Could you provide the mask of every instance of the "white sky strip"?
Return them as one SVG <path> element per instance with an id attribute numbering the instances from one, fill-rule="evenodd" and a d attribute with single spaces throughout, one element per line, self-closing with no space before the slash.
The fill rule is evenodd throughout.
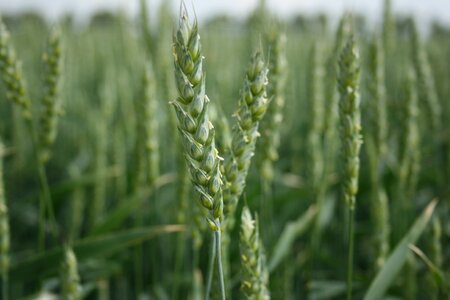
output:
<path id="1" fill-rule="evenodd" d="M 106 9 L 115 10 L 122 9 L 133 15 L 137 14 L 139 0 L 37 0 L 0 0 L 0 13 L 11 13 L 26 10 L 36 10 L 53 19 L 68 12 L 73 13 L 77 19 L 85 19 L 99 9 Z M 378 21 L 382 11 L 382 0 L 266 0 L 271 10 L 284 17 L 288 17 L 300 13 L 311 14 L 323 12 L 333 17 L 338 17 L 347 9 L 364 15 L 372 21 Z M 403 15 L 411 14 L 417 17 L 421 23 L 427 24 L 433 20 L 437 20 L 444 24 L 450 25 L 450 0 L 392 0 L 395 12 Z M 233 1 L 211 0 L 187 0 L 188 7 L 192 3 L 201 21 L 218 14 L 226 14 L 238 17 L 244 17 L 254 8 L 259 0 L 237 0 Z M 179 6 L 179 0 L 148 0 L 150 10 L 154 12 L 161 1 L 171 1 L 175 11 Z"/>

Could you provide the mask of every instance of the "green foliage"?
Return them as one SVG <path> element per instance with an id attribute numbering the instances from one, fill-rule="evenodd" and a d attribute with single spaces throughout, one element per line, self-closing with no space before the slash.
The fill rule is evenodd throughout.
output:
<path id="1" fill-rule="evenodd" d="M 418 219 L 414 223 L 408 232 L 400 242 L 394 249 L 387 259 L 384 265 L 372 282 L 363 300 L 374 300 L 382 298 L 386 291 L 392 283 L 405 262 L 410 252 L 409 246 L 415 243 L 425 229 L 431 217 L 437 203 L 436 201 L 432 201 L 425 209 Z"/>
<path id="2" fill-rule="evenodd" d="M 4 16 L 0 29 L 0 127 L 3 188 L 0 192 L 0 267 L 2 275 L 2 299 L 29 299 L 41 294 L 63 295 L 63 282 L 58 278 L 68 245 L 74 251 L 80 281 L 69 280 L 83 299 L 203 299 L 207 288 L 212 298 L 242 299 L 241 282 L 246 295 L 277 299 L 341 299 L 348 288 L 345 276 L 348 261 L 354 262 L 351 270 L 352 296 L 356 299 L 371 295 L 392 298 L 443 299 L 448 296 L 449 243 L 448 239 L 450 136 L 449 117 L 450 31 L 442 25 L 434 25 L 430 35 L 420 35 L 409 19 L 397 19 L 389 1 L 385 1 L 383 24 L 360 35 L 357 29 L 365 20 L 345 14 L 335 28 L 327 27 L 328 19 L 324 15 L 281 20 L 270 14 L 268 4 L 263 0 L 247 22 L 238 22 L 232 18 L 207 20 L 188 19 L 185 5 L 175 22 L 170 1 L 163 1 L 156 14 L 145 11 L 148 1 L 141 0 L 140 16 L 132 20 L 123 13 L 98 13 L 85 27 L 71 21 L 70 15 L 60 24 L 49 26 L 35 14 Z M 426 216 L 417 217 L 430 197 L 441 200 L 429 230 L 424 231 Z M 354 219 L 354 251 L 345 259 L 352 233 L 343 230 Z M 76 274 L 72 258 L 65 264 L 66 274 Z M 215 263 L 221 249 L 224 253 L 223 265 Z M 349 207 L 355 216 L 345 217 Z M 211 245 L 217 257 L 208 255 Z M 215 271 L 208 274 L 208 261 Z M 223 272 L 226 285 L 220 287 Z"/>

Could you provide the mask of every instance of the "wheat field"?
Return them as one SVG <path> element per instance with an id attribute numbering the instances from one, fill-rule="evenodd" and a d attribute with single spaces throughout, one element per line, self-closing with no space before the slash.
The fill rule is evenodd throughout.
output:
<path id="1" fill-rule="evenodd" d="M 343 15 L 335 27 L 325 14 L 282 20 L 271 13 L 263 0 L 244 21 L 222 16 L 199 21 L 193 6 L 182 3 L 175 14 L 169 1 L 164 1 L 151 21 L 146 0 L 140 0 L 140 15 L 134 19 L 123 13 L 98 12 L 85 24 L 76 23 L 70 14 L 52 23 L 32 12 L 14 15 L 0 14 L 0 299 L 276 299 L 450 299 L 450 117 L 450 28 L 435 22 L 425 32 L 412 17 L 394 15 L 391 1 L 385 0 L 381 24 L 372 24 L 352 11 Z"/>

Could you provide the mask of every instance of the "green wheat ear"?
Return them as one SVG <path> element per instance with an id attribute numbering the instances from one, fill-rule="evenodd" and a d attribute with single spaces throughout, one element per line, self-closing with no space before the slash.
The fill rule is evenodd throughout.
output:
<path id="1" fill-rule="evenodd" d="M 338 88 L 340 96 L 339 105 L 340 132 L 342 148 L 342 165 L 343 169 L 342 174 L 343 196 L 348 208 L 348 255 L 347 278 L 347 300 L 352 299 L 352 287 L 354 243 L 354 216 L 356 200 L 356 195 L 358 191 L 358 185 L 359 169 L 360 165 L 359 156 L 362 140 L 361 136 L 359 82 L 359 53 L 355 43 L 354 39 L 351 35 L 342 51 L 339 62 Z"/>
<path id="2" fill-rule="evenodd" d="M 413 61 L 418 85 L 418 96 L 421 103 L 426 109 L 430 125 L 436 130 L 440 129 L 441 123 L 441 113 L 442 109 L 438 97 L 433 73 L 429 61 L 426 50 L 422 44 L 419 32 L 414 21 L 413 20 L 411 25 L 412 29 L 412 45 L 411 45 Z"/>
<path id="3" fill-rule="evenodd" d="M 23 79 L 21 64 L 18 60 L 11 42 L 9 33 L 6 28 L 1 18 L 0 19 L 0 72 L 6 87 L 6 98 L 20 107 L 24 118 L 31 119 L 31 101 L 28 97 L 24 78 Z"/>
<path id="4" fill-rule="evenodd" d="M 76 300 L 81 299 L 79 282 L 80 282 L 78 273 L 76 256 L 75 255 L 71 248 L 66 248 L 64 254 L 64 260 L 62 264 L 61 271 L 61 278 L 62 300 Z"/>
<path id="5" fill-rule="evenodd" d="M 184 149 L 185 157 L 194 187 L 199 196 L 200 204 L 210 212 L 207 221 L 210 227 L 214 231 L 220 230 L 220 223 L 223 213 L 222 186 L 222 176 L 220 170 L 220 157 L 215 145 L 215 130 L 208 118 L 208 108 L 209 100 L 205 91 L 205 76 L 203 70 L 203 58 L 197 21 L 191 24 L 185 11 L 182 11 L 178 28 L 173 38 L 173 49 L 176 85 L 180 96 L 171 103 L 175 110 L 178 121 L 178 128 L 181 135 Z"/>
<path id="6" fill-rule="evenodd" d="M 155 86 L 155 79 L 151 65 L 147 65 L 142 76 L 142 81 L 140 93 L 137 99 L 135 107 L 137 119 L 136 123 L 136 127 L 137 134 L 135 146 L 135 158 L 134 175 L 131 184 L 133 192 L 136 192 L 137 188 L 145 181 L 152 189 L 159 174 L 159 147 L 158 132 L 157 109 L 157 102 Z"/>
<path id="7" fill-rule="evenodd" d="M 344 197 L 348 206 L 352 208 L 355 206 L 355 199 L 358 189 L 358 176 L 360 164 L 359 158 L 359 154 L 362 142 L 361 134 L 360 111 L 359 78 L 359 54 L 354 42 L 354 38 L 350 37 L 345 47 L 343 48 L 339 63 L 338 89 L 340 94 L 339 108 L 340 124 L 340 133 L 342 144 L 342 158 L 344 163 L 343 174 Z"/>
<path id="8" fill-rule="evenodd" d="M 242 271 L 242 277 L 241 290 L 246 299 L 262 300 L 266 300 L 270 299 L 270 294 L 268 288 L 269 275 L 267 267 L 265 254 L 259 234 L 258 220 L 253 219 L 248 207 L 244 207 L 242 213 L 241 222 L 240 245 L 240 251 Z"/>
<path id="9" fill-rule="evenodd" d="M 46 70 L 45 87 L 46 89 L 45 94 L 42 100 L 42 113 L 40 119 L 41 128 L 40 129 L 40 141 L 42 149 L 41 158 L 44 163 L 48 161 L 50 157 L 50 148 L 53 144 L 57 135 L 58 116 L 61 111 L 59 97 L 59 87 L 61 71 L 61 36 L 59 30 L 54 29 L 49 36 L 47 44 L 47 49 L 43 56 L 43 60 L 45 64 Z"/>
<path id="10" fill-rule="evenodd" d="M 286 37 L 284 34 L 278 34 L 278 31 L 274 30 L 267 35 L 267 39 L 269 47 L 269 83 L 267 89 L 267 94 L 270 101 L 264 121 L 261 124 L 261 132 L 260 147 L 262 155 L 259 161 L 262 177 L 269 183 L 273 182 L 274 172 L 274 162 L 279 159 L 278 150 L 280 143 L 280 134 L 283 117 L 283 111 L 285 103 L 284 93 L 287 75 L 287 65 L 285 49 Z"/>
<path id="11" fill-rule="evenodd" d="M 407 76 L 405 82 L 405 96 L 406 98 L 404 102 L 402 124 L 401 123 L 402 133 L 400 148 L 398 173 L 400 188 L 402 192 L 405 205 L 409 206 L 408 202 L 411 198 L 413 196 L 420 167 L 421 156 L 420 143 L 420 136 L 418 124 L 419 111 L 418 107 L 417 80 L 414 70 L 410 66 L 407 70 Z"/>
<path id="12" fill-rule="evenodd" d="M 375 258 L 376 256 L 375 268 L 380 269 L 383 265 L 389 252 L 389 237 L 390 233 L 389 222 L 389 205 L 387 195 L 383 188 L 382 181 L 382 168 L 387 150 L 387 123 L 386 100 L 384 48 L 382 44 L 382 40 L 380 34 L 375 34 L 370 44 L 368 56 L 369 57 L 368 72 L 367 95 L 368 99 L 367 108 L 368 126 L 366 139 L 367 143 L 366 147 L 370 166 L 370 173 L 372 189 L 372 194 L 371 209 L 374 228 L 373 230 L 374 234 Z"/>
<path id="13" fill-rule="evenodd" d="M 226 223 L 226 227 L 231 230 L 234 225 L 234 216 L 238 201 L 245 188 L 247 174 L 250 166 L 251 160 L 254 154 L 256 141 L 259 136 L 258 128 L 261 120 L 265 114 L 269 103 L 266 93 L 266 87 L 268 83 L 267 76 L 268 71 L 261 52 L 256 52 L 252 57 L 248 67 L 241 96 L 239 100 L 238 109 L 235 115 L 237 123 L 233 128 L 230 153 L 225 160 L 225 175 L 227 183 L 227 188 L 224 197 L 225 209 L 227 217 Z"/>
<path id="14" fill-rule="evenodd" d="M 324 114 L 324 100 L 323 89 L 324 71 L 321 64 L 322 46 L 319 42 L 314 42 L 310 50 L 309 59 L 310 64 L 309 68 L 308 77 L 309 82 L 308 97 L 310 120 L 311 123 L 307 137 L 308 153 L 308 172 L 311 179 L 311 186 L 317 190 L 322 182 L 322 180 L 324 169 L 324 160 L 322 146 L 322 138 Z"/>

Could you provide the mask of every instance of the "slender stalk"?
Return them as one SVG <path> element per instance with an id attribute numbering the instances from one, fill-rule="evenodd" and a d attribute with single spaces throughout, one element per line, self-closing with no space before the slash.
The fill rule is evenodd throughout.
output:
<path id="1" fill-rule="evenodd" d="M 262 178 L 261 180 L 262 190 L 262 200 L 260 210 L 261 215 L 263 220 L 265 220 L 265 226 L 263 231 L 267 231 L 263 238 L 267 238 L 264 240 L 269 240 L 269 238 L 273 236 L 273 210 L 273 188 L 272 181 L 266 180 Z"/>
<path id="2" fill-rule="evenodd" d="M 45 201 L 42 195 L 40 195 L 39 198 L 39 221 L 38 240 L 38 247 L 39 251 L 41 251 L 45 249 L 45 210 Z"/>
<path id="3" fill-rule="evenodd" d="M 354 216 L 355 208 L 353 207 L 349 207 L 348 214 L 348 248 L 347 281 L 347 300 L 351 300 L 352 298 L 352 287 L 353 267 L 354 245 Z"/>
<path id="4" fill-rule="evenodd" d="M 134 261 L 135 283 L 134 287 L 137 295 L 136 296 L 138 299 L 143 291 L 143 286 L 144 282 L 143 277 L 143 245 L 144 244 L 140 243 L 133 249 L 134 255 Z M 154 263 L 152 266 L 155 267 Z"/>
<path id="5" fill-rule="evenodd" d="M 213 277 L 214 271 L 214 264 L 215 264 L 217 248 L 220 250 L 220 240 L 219 242 L 219 246 L 217 247 L 217 241 L 215 233 L 213 231 L 212 235 L 210 253 L 210 257 L 208 269 L 206 290 L 205 299 L 205 300 L 209 300 L 209 296 L 210 296 Z"/>
<path id="6" fill-rule="evenodd" d="M 5 271 L 2 275 L 2 298 L 3 300 L 7 300 L 9 299 L 8 295 L 9 296 L 8 290 L 9 280 L 7 271 Z"/>
<path id="7" fill-rule="evenodd" d="M 219 276 L 219 284 L 221 295 L 221 300 L 226 300 L 225 289 L 222 261 L 221 254 L 221 234 L 220 230 L 215 231 L 215 236 L 216 242 L 215 242 L 217 250 L 216 249 L 217 255 L 218 274 Z"/>
<path id="8" fill-rule="evenodd" d="M 32 138 L 32 142 L 37 166 L 38 170 L 39 181 L 41 189 L 40 202 L 40 218 L 39 223 L 38 246 L 41 251 L 45 249 L 45 210 L 47 210 L 50 221 L 50 229 L 56 240 L 58 237 L 55 216 L 49 187 L 44 164 L 41 159 L 40 153 L 41 153 L 34 124 L 32 119 L 27 119 L 27 125 Z"/>
<path id="9" fill-rule="evenodd" d="M 189 179 L 185 163 L 184 162 L 184 157 L 181 155 L 177 155 L 177 168 L 178 174 L 177 195 L 178 201 L 177 223 L 182 224 L 186 224 L 186 218 L 187 202 L 189 194 Z M 177 244 L 175 256 L 175 266 L 174 271 L 175 277 L 173 287 L 172 295 L 172 299 L 179 300 L 180 276 L 177 275 L 182 273 L 182 268 L 185 257 L 186 240 L 186 236 L 184 232 L 180 232 L 177 237 Z M 178 139 L 176 143 L 176 148 L 182 150 L 181 146 L 181 141 Z M 195 269 L 197 266 L 195 264 Z"/>
<path id="10" fill-rule="evenodd" d="M 173 299 L 179 299 L 180 275 L 182 271 L 182 267 L 184 259 L 185 245 L 185 237 L 184 233 L 179 233 L 177 236 L 177 240 L 176 242 L 177 246 L 175 256 L 175 263 L 174 274 L 175 274 L 173 286 L 173 291 L 172 295 Z"/>

